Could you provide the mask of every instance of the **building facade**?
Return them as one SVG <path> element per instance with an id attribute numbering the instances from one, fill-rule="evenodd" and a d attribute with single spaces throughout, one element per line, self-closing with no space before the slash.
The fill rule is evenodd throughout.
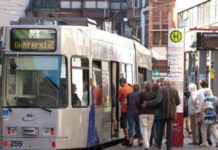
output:
<path id="1" fill-rule="evenodd" d="M 185 29 L 185 54 L 186 58 L 185 69 L 186 75 L 185 80 L 186 78 L 186 84 L 193 82 L 198 83 L 198 80 L 203 79 L 208 81 L 210 87 L 214 89 L 214 93 L 218 94 L 218 87 L 214 85 L 218 85 L 218 79 L 215 75 L 216 73 L 216 69 L 218 65 L 218 61 L 215 59 L 218 55 L 217 51 L 213 50 L 214 49 L 208 50 L 201 50 L 197 48 L 196 43 L 198 43 L 197 37 L 197 33 L 216 33 L 218 30 L 218 0 L 200 0 L 191 6 L 185 7 L 178 11 L 178 27 Z M 218 44 L 218 37 L 216 40 Z"/>
<path id="2" fill-rule="evenodd" d="M 148 48 L 152 50 L 153 56 L 153 68 L 154 72 L 158 72 L 159 73 L 159 77 L 163 77 L 167 76 L 167 62 L 168 42 L 168 30 L 169 28 L 173 28 L 177 27 L 173 19 L 173 16 L 175 8 L 175 0 L 148 0 L 148 8 L 146 14 L 147 18 L 146 23 L 146 36 L 147 38 L 145 44 L 146 42 Z"/>
<path id="3" fill-rule="evenodd" d="M 140 38 L 141 29 L 140 26 L 140 11 L 142 7 L 142 0 L 51 0 L 47 1 L 41 0 L 30 0 L 29 4 L 26 10 L 26 16 L 29 17 L 85 17 L 90 18 L 96 21 L 98 28 L 106 30 L 110 32 L 115 32 L 120 35 L 128 37 L 133 37 Z"/>

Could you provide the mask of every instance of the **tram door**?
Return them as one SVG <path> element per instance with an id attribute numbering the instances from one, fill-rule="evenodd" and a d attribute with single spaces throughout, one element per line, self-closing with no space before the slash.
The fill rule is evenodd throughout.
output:
<path id="1" fill-rule="evenodd" d="M 112 105 L 112 111 L 111 115 L 112 119 L 110 120 L 112 120 L 111 125 L 111 137 L 118 137 L 119 129 L 119 102 L 117 101 L 117 97 L 119 85 L 119 63 L 115 62 L 111 62 L 111 89 Z"/>

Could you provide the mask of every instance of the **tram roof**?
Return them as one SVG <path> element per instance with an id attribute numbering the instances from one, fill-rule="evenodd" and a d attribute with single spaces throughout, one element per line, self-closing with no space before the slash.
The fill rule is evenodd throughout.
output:
<path id="1" fill-rule="evenodd" d="M 66 25 L 81 26 L 85 26 L 97 28 L 96 27 L 97 22 L 89 18 L 79 17 L 60 17 L 62 18 L 54 17 L 47 18 L 41 17 L 22 17 L 17 20 L 19 21 L 13 21 L 12 20 L 11 25 Z"/>

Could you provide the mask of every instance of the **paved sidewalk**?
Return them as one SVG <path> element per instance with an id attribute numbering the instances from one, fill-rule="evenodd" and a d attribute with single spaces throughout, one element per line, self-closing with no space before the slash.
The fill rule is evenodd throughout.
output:
<path id="1" fill-rule="evenodd" d="M 218 150 L 217 146 L 216 148 L 215 146 L 215 142 L 213 142 L 214 145 L 213 146 L 205 147 L 201 147 L 197 145 L 189 145 L 187 144 L 191 142 L 191 138 L 185 138 L 184 141 L 183 147 L 173 147 L 172 150 Z M 116 145 L 112 147 L 106 148 L 103 150 L 143 150 L 143 148 L 142 147 L 138 147 L 137 142 L 135 139 L 134 143 L 135 144 L 131 147 L 122 146 L 121 144 Z M 158 149 L 153 147 L 149 150 L 156 150 Z M 162 150 L 164 150 L 167 148 L 164 146 L 163 145 Z"/>

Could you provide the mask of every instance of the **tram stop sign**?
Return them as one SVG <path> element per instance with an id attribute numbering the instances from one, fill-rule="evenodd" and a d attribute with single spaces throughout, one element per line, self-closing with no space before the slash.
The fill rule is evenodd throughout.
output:
<path id="1" fill-rule="evenodd" d="M 184 49 L 184 29 L 178 28 L 171 28 L 170 30 L 169 28 L 168 37 L 168 47 L 171 48 L 180 48 Z"/>
<path id="2" fill-rule="evenodd" d="M 183 37 L 181 32 L 179 30 L 176 30 L 172 31 L 170 35 L 170 39 L 172 42 L 177 43 L 181 41 Z"/>

